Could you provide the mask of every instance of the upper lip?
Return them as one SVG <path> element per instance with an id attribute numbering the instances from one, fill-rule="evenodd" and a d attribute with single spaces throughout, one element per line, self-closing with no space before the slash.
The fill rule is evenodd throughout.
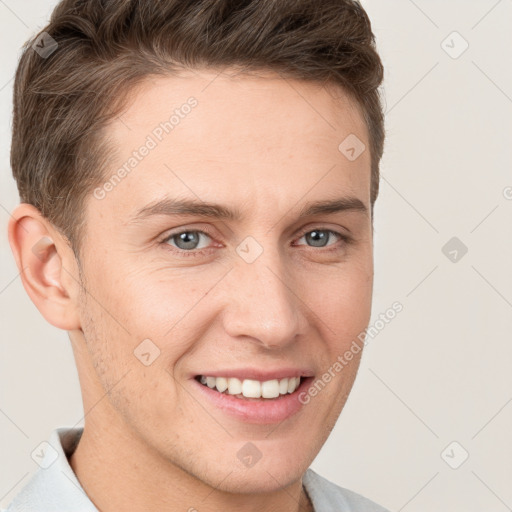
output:
<path id="1" fill-rule="evenodd" d="M 218 370 L 206 370 L 202 373 L 195 374 L 194 377 L 199 375 L 215 377 L 237 378 L 241 380 L 248 379 L 257 380 L 262 382 L 276 379 L 278 380 L 291 377 L 309 377 L 315 375 L 309 368 L 284 367 L 272 370 L 265 370 L 254 368 L 245 368 Z"/>

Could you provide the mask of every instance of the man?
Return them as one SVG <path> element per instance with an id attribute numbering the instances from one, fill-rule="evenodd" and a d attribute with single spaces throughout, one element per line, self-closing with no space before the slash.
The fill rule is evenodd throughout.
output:
<path id="1" fill-rule="evenodd" d="M 8 511 L 279 511 L 384 511 L 382 507 L 321 477 L 308 468 L 335 425 L 354 382 L 361 355 L 361 337 L 370 319 L 373 279 L 373 206 L 378 194 L 378 168 L 383 149 L 384 129 L 378 89 L 383 77 L 367 13 L 351 0 L 165 0 L 64 0 L 56 6 L 49 24 L 25 49 L 16 75 L 11 163 L 21 199 L 8 225 L 9 241 L 27 293 L 48 322 L 68 332 L 77 365 L 85 413 L 84 428 L 59 428 L 53 432 L 40 470 L 9 506 Z M 340 355 L 356 345 L 352 359 L 336 365 Z"/>

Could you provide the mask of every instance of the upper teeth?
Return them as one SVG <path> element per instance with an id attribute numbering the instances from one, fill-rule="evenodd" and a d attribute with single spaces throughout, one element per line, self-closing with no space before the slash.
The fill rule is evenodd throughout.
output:
<path id="1" fill-rule="evenodd" d="M 277 379 L 262 382 L 255 380 L 247 379 L 241 380 L 237 378 L 229 378 L 205 376 L 200 376 L 200 382 L 211 388 L 215 388 L 220 392 L 226 392 L 232 395 L 242 395 L 248 398 L 275 398 L 282 394 L 293 393 L 298 387 L 300 383 L 300 377 L 294 377 L 277 380 Z"/>

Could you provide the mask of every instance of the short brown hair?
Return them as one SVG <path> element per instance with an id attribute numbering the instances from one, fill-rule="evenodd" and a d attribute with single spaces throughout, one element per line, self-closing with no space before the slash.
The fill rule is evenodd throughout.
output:
<path id="1" fill-rule="evenodd" d="M 378 89 L 383 79 L 383 66 L 375 48 L 375 40 L 367 14 L 358 2 L 351 0 L 62 0 L 53 11 L 49 24 L 25 44 L 15 78 L 11 164 L 22 202 L 33 204 L 68 240 L 78 259 L 83 235 L 85 199 L 106 175 L 109 151 L 101 129 L 121 113 L 129 91 L 149 75 L 176 73 L 179 69 L 240 67 L 246 70 L 267 70 L 279 72 L 281 76 L 340 86 L 357 100 L 369 131 L 371 159 L 371 210 L 379 193 L 379 163 L 383 152 L 384 136 L 383 112 Z M 49 56 L 37 51 L 37 45 L 47 48 L 52 37 L 58 46 Z"/>

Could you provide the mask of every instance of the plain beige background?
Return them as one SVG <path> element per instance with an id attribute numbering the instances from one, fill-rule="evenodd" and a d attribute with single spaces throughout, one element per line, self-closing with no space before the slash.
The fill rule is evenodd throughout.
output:
<path id="1" fill-rule="evenodd" d="M 387 143 L 382 165 L 381 188 L 375 211 L 375 276 L 372 324 L 397 300 L 404 310 L 369 340 L 353 391 L 334 431 L 311 467 L 331 481 L 362 494 L 394 511 L 500 512 L 512 509 L 512 244 L 512 0 L 362 0 L 372 22 L 386 70 L 384 90 L 387 115 Z M 46 323 L 24 291 L 7 240 L 7 221 L 19 198 L 9 166 L 12 78 L 23 41 L 43 26 L 56 2 L 44 0 L 0 0 L 1 67 L 0 72 L 0 235 L 0 429 L 1 435 L 0 506 L 6 506 L 38 467 L 30 455 L 55 427 L 81 424 L 83 414 L 77 378 L 67 334 Z"/>

